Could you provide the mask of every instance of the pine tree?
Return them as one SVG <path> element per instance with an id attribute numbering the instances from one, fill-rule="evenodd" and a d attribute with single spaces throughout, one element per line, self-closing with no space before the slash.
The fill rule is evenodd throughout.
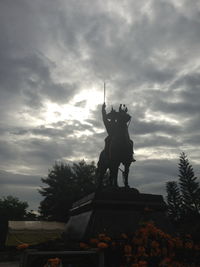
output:
<path id="1" fill-rule="evenodd" d="M 168 210 L 169 216 L 171 217 L 172 221 L 177 222 L 181 219 L 182 215 L 182 199 L 179 188 L 177 182 L 173 181 L 171 181 L 166 183 L 167 198 Z"/>
<path id="2" fill-rule="evenodd" d="M 192 213 L 199 214 L 200 212 L 200 187 L 196 177 L 195 176 L 192 165 L 189 162 L 185 153 L 183 151 L 180 155 L 179 168 L 179 182 L 182 196 L 183 200 L 183 204 L 186 214 L 188 215 Z"/>

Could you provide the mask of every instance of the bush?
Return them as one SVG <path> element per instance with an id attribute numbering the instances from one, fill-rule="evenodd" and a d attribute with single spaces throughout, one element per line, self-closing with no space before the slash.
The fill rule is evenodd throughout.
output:
<path id="1" fill-rule="evenodd" d="M 104 250 L 105 253 L 106 267 L 154 267 L 158 266 L 163 267 L 167 267 L 199 266 L 200 258 L 200 245 L 193 242 L 190 235 L 186 235 L 182 237 L 178 236 L 174 237 L 157 228 L 152 222 L 144 223 L 133 235 L 122 234 L 118 239 L 114 239 L 108 236 L 104 233 L 95 238 L 92 238 L 85 243 L 81 242 L 81 249 L 91 249 Z"/>

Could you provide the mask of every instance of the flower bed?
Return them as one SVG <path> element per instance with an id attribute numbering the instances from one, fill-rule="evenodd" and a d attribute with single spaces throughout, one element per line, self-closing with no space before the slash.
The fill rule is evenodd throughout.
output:
<path id="1" fill-rule="evenodd" d="M 86 242 L 80 242 L 80 249 L 91 249 L 104 250 L 106 267 L 158 267 L 156 266 L 163 267 L 195 267 L 200 266 L 200 245 L 193 242 L 190 235 L 186 235 L 183 237 L 178 236 L 174 237 L 157 228 L 151 221 L 142 225 L 134 234 L 130 235 L 122 234 L 116 239 L 111 238 L 104 233 L 99 234 L 97 237 L 91 239 Z"/>

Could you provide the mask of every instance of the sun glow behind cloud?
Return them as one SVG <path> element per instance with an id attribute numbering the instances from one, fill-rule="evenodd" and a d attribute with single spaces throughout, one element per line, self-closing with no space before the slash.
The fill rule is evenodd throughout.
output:
<path id="1" fill-rule="evenodd" d="M 90 114 L 91 111 L 95 109 L 97 105 L 102 103 L 101 98 L 102 100 L 102 93 L 96 89 L 94 88 L 92 89 L 86 89 L 82 90 L 79 94 L 75 95 L 71 102 L 68 103 L 63 105 L 59 105 L 55 103 L 49 101 L 45 103 L 45 111 L 43 117 L 45 124 L 49 124 L 58 122 L 59 121 L 67 120 L 71 121 L 76 120 L 82 122 L 89 118 Z"/>

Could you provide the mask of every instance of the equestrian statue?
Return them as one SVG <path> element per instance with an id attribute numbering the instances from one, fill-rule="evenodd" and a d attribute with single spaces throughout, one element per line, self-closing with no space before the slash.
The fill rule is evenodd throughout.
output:
<path id="1" fill-rule="evenodd" d="M 124 105 L 120 104 L 118 112 L 112 108 L 110 112 L 106 114 L 106 106 L 105 101 L 102 107 L 102 118 L 108 135 L 105 139 L 105 148 L 100 152 L 99 160 L 97 166 L 97 174 L 96 172 L 97 180 L 97 188 L 100 189 L 103 184 L 103 179 L 107 170 L 109 169 L 109 180 L 110 186 L 118 187 L 118 183 L 117 179 L 118 175 L 118 171 L 121 163 L 124 165 L 124 169 L 122 172 L 123 180 L 125 187 L 129 187 L 128 182 L 129 166 L 130 168 L 131 163 L 135 161 L 133 154 L 134 154 L 133 149 L 133 142 L 130 138 L 128 130 L 128 127 L 130 123 L 131 117 L 128 113 L 128 108 Z"/>

